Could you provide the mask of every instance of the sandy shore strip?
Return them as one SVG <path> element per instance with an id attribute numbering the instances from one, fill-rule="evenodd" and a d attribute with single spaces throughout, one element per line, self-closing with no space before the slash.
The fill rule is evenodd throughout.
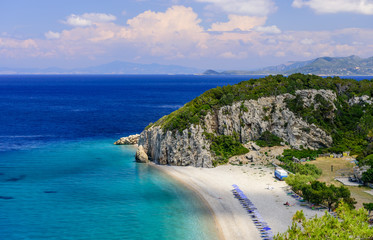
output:
<path id="1" fill-rule="evenodd" d="M 259 232 L 252 220 L 252 219 L 232 193 L 233 188 L 232 185 L 236 184 L 254 204 L 257 208 L 264 221 L 266 221 L 274 234 L 285 232 L 291 224 L 293 216 L 297 210 L 303 210 L 307 218 L 316 214 L 322 215 L 324 211 L 317 211 L 301 205 L 302 203 L 287 194 L 285 190 L 287 186 L 285 182 L 274 179 L 274 169 L 260 166 L 245 165 L 241 166 L 225 165 L 210 169 L 205 168 L 167 166 L 162 166 L 151 164 L 185 184 L 191 189 L 195 191 L 208 203 L 214 214 L 223 239 L 229 240 L 240 239 L 261 239 Z M 290 202 L 290 207 L 283 204 L 287 202 Z"/>

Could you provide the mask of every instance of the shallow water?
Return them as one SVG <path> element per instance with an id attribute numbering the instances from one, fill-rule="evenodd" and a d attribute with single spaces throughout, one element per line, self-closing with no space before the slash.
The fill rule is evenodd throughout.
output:
<path id="1" fill-rule="evenodd" d="M 156 169 L 134 162 L 134 149 L 130 147 L 112 145 L 116 139 L 129 134 L 138 133 L 149 123 L 175 110 L 203 92 L 218 85 L 233 84 L 242 80 L 242 78 L 218 78 L 191 76 L 0 76 L 0 181 L 0 239 L 14 240 L 23 239 L 208 239 L 216 239 L 214 223 L 211 215 L 201 201 L 187 189 Z"/>
<path id="2" fill-rule="evenodd" d="M 11 199 L 0 199 L 0 239 L 216 239 L 215 229 L 213 225 L 213 220 L 208 210 L 193 193 L 156 169 L 150 166 L 134 162 L 134 147 L 112 145 L 111 139 L 97 141 L 73 142 L 61 143 L 56 146 L 20 152 L 1 153 L 0 195 Z"/>

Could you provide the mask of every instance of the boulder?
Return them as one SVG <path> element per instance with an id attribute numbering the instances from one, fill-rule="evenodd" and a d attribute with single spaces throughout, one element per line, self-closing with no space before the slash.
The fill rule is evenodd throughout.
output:
<path id="1" fill-rule="evenodd" d="M 148 163 L 149 161 L 148 156 L 145 152 L 143 146 L 139 146 L 136 152 L 136 157 L 135 155 L 136 161 L 136 162 L 143 163 Z"/>
<path id="2" fill-rule="evenodd" d="M 118 140 L 113 144 L 117 145 L 134 145 L 138 144 L 138 141 L 140 137 L 140 134 L 134 134 L 136 135 L 131 135 L 127 137 L 123 137 Z"/>
<path id="3" fill-rule="evenodd" d="M 252 150 L 257 151 L 259 151 L 261 149 L 260 146 L 258 146 L 254 141 L 251 145 Z"/>

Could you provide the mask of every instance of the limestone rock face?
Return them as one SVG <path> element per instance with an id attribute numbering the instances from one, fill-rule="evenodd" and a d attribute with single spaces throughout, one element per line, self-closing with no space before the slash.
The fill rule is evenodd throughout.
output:
<path id="1" fill-rule="evenodd" d="M 142 132 L 139 141 L 139 146 L 143 146 L 150 159 L 156 163 L 163 165 L 189 166 L 189 165 L 197 167 L 212 167 L 212 156 L 210 150 L 210 143 L 203 134 L 203 130 L 201 126 L 192 126 L 188 129 L 185 129 L 181 134 L 179 131 L 173 132 L 170 131 L 164 132 L 160 126 L 154 126 L 149 129 Z"/>
<path id="2" fill-rule="evenodd" d="M 136 162 L 145 163 L 149 162 L 148 157 L 148 156 L 145 152 L 143 146 L 139 146 L 136 152 L 135 158 L 136 160 Z"/>
<path id="3" fill-rule="evenodd" d="M 291 146 L 298 149 L 302 147 L 314 149 L 322 147 L 329 147 L 332 143 L 332 138 L 324 131 L 313 124 L 308 123 L 287 108 L 285 100 L 290 99 L 295 99 L 298 94 L 301 97 L 306 107 L 313 106 L 318 107 L 315 101 L 315 97 L 318 93 L 326 100 L 332 104 L 333 109 L 330 113 L 334 115 L 336 95 L 332 90 L 297 90 L 295 95 L 285 94 L 277 96 L 263 97 L 256 100 L 249 100 L 241 102 L 236 102 L 231 105 L 222 107 L 216 111 L 208 113 L 203 121 L 198 125 L 193 125 L 181 132 L 177 131 L 164 131 L 160 126 L 154 125 L 141 133 L 138 144 L 143 147 L 150 159 L 156 163 L 183 166 L 208 167 L 212 167 L 212 161 L 216 158 L 210 150 L 211 143 L 202 132 L 212 133 L 218 135 L 232 135 L 238 132 L 241 143 L 247 143 L 248 141 L 257 140 L 266 130 L 281 138 Z"/>
<path id="4" fill-rule="evenodd" d="M 364 96 L 357 96 L 350 99 L 348 103 L 349 103 L 350 106 L 358 104 L 370 104 L 370 106 L 373 102 L 373 98 L 372 100 L 369 96 L 366 95 L 362 95 Z"/>
<path id="5" fill-rule="evenodd" d="M 134 145 L 138 144 L 138 141 L 140 137 L 140 134 L 134 134 L 136 135 L 131 135 L 127 137 L 123 137 L 118 140 L 113 144 L 117 145 Z"/>

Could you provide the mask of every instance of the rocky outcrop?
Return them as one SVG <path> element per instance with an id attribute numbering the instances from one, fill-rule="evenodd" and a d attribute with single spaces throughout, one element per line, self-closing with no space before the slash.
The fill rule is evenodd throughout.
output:
<path id="1" fill-rule="evenodd" d="M 332 137 L 314 124 L 309 124 L 299 116 L 288 109 L 285 100 L 290 99 L 295 99 L 298 94 L 301 97 L 306 107 L 313 105 L 316 109 L 315 97 L 318 93 L 333 106 L 332 113 L 335 109 L 334 102 L 337 96 L 333 91 L 327 90 L 299 90 L 293 95 L 289 94 L 285 94 L 277 96 L 259 98 L 258 100 L 250 100 L 242 102 L 236 102 L 231 105 L 222 107 L 214 112 L 208 113 L 203 121 L 198 125 L 193 125 L 181 132 L 177 131 L 164 131 L 160 126 L 154 125 L 141 133 L 138 145 L 143 147 L 150 160 L 156 163 L 182 166 L 211 167 L 215 156 L 210 150 L 211 142 L 205 137 L 204 132 L 211 133 L 218 135 L 232 135 L 238 132 L 241 144 L 253 140 L 257 140 L 266 130 L 281 138 L 291 146 L 295 148 L 301 148 L 301 147 L 314 149 L 322 147 L 329 147 L 332 143 Z"/>
<path id="2" fill-rule="evenodd" d="M 149 162 L 148 156 L 145 152 L 143 146 L 139 146 L 136 152 L 135 159 L 137 160 L 135 161 L 141 163 L 145 163 Z"/>
<path id="3" fill-rule="evenodd" d="M 370 106 L 373 102 L 373 98 L 372 100 L 369 96 L 366 95 L 362 95 L 364 96 L 357 96 L 350 99 L 349 102 L 348 102 L 350 106 L 358 104 L 370 104 Z"/>
<path id="4" fill-rule="evenodd" d="M 199 126 L 193 126 L 181 132 L 178 131 L 174 132 L 169 131 L 165 132 L 163 130 L 160 126 L 154 126 L 142 132 L 139 141 L 139 146 L 143 146 L 151 161 L 163 165 L 170 164 L 168 165 L 187 166 L 189 165 L 197 167 L 212 167 L 212 162 L 213 158 L 210 151 L 210 143 L 203 134 L 204 130 Z"/>
<path id="5" fill-rule="evenodd" d="M 134 134 L 136 135 L 131 135 L 127 137 L 123 137 L 121 138 L 115 142 L 113 143 L 116 145 L 134 145 L 138 144 L 138 141 L 140 137 L 140 134 Z"/>

